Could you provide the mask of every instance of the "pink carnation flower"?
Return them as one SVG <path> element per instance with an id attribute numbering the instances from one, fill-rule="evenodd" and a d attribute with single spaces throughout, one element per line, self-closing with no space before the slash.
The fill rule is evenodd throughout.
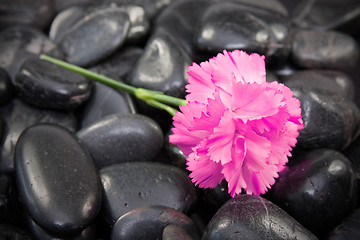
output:
<path id="1" fill-rule="evenodd" d="M 200 66 L 195 63 L 189 67 L 189 74 L 186 99 L 189 104 L 180 107 L 181 112 L 177 112 L 174 121 L 173 135 L 170 136 L 170 142 L 177 145 L 187 157 L 188 170 L 191 171 L 190 177 L 195 184 L 203 188 L 215 188 L 224 178 L 228 183 L 228 189 L 232 197 L 241 193 L 242 189 L 247 193 L 258 195 L 264 193 L 275 183 L 275 179 L 288 161 L 292 148 L 296 143 L 299 132 L 303 127 L 299 100 L 293 97 L 293 92 L 282 84 L 275 82 L 270 83 L 266 82 L 266 77 L 264 57 L 257 54 L 249 55 L 242 51 L 236 50 L 232 52 L 224 51 L 208 61 L 202 62 Z"/>

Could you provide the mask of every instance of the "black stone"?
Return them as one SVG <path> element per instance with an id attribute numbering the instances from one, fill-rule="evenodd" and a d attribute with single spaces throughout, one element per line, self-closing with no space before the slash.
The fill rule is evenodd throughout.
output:
<path id="1" fill-rule="evenodd" d="M 48 240 L 70 240 L 68 239 L 75 240 L 88 240 L 95 239 L 95 226 L 91 225 L 87 227 L 82 231 L 80 233 L 63 236 L 48 231 L 44 229 L 34 222 L 29 215 L 25 215 L 25 219 L 27 226 L 28 231 L 30 232 L 35 239 Z"/>
<path id="2" fill-rule="evenodd" d="M 80 106 L 86 102 L 90 96 L 91 92 L 91 82 L 84 77 L 78 74 L 76 74 L 61 67 L 47 61 L 41 60 L 38 58 L 28 58 L 20 68 L 13 82 L 14 85 L 17 91 L 18 97 L 38 107 L 43 108 L 65 110 L 70 110 Z"/>
<path id="3" fill-rule="evenodd" d="M 137 62 L 143 53 L 143 49 L 139 47 L 128 46 L 120 49 L 120 50 L 115 52 L 108 58 L 102 61 L 98 64 L 90 68 L 90 70 L 113 78 L 117 80 L 120 80 L 124 81 L 128 78 Z"/>
<path id="4" fill-rule="evenodd" d="M 346 70 L 355 66 L 359 58 L 359 47 L 357 42 L 349 35 L 336 31 L 325 31 L 303 30 L 296 33 L 293 38 L 291 56 L 294 63 L 300 67 L 315 69 L 323 69 Z"/>
<path id="5" fill-rule="evenodd" d="M 273 63 L 278 64 L 286 58 L 290 50 L 289 38 L 290 28 L 289 21 L 283 16 L 274 12 L 254 6 L 241 4 L 234 2 L 220 2 L 212 5 L 206 10 L 198 24 L 198 30 L 195 36 L 195 43 L 198 49 L 215 54 L 221 52 L 225 49 L 229 51 L 237 49 L 243 50 L 249 53 L 254 52 L 265 55 L 268 64 Z"/>
<path id="6" fill-rule="evenodd" d="M 265 0 L 267 1 L 261 0 L 232 0 L 235 2 L 240 3 L 244 5 L 248 5 L 263 9 L 269 10 L 270 11 L 275 12 L 284 16 L 288 16 L 288 11 L 281 1 L 275 0 Z"/>
<path id="7" fill-rule="evenodd" d="M 329 91 L 335 94 L 339 94 L 344 97 L 353 100 L 355 95 L 355 88 L 353 80 L 350 77 L 350 75 L 344 72 L 332 70 L 303 70 L 301 71 L 296 71 L 292 74 L 283 78 L 282 79 L 283 83 L 290 88 L 294 88 L 298 87 Z"/>
<path id="8" fill-rule="evenodd" d="M 62 59 L 63 55 L 57 47 L 44 33 L 37 29 L 22 25 L 24 26 L 15 26 L 4 29 L 0 32 L 0 67 L 5 69 L 8 73 L 11 79 L 13 80 L 19 68 L 22 64 L 28 57 L 32 57 L 40 55 L 42 53 Z"/>
<path id="9" fill-rule="evenodd" d="M 179 168 L 183 170 L 184 171 L 186 171 L 187 166 L 186 164 L 186 160 L 187 156 L 183 154 L 183 153 L 178 146 L 169 142 L 169 137 L 172 133 L 171 129 L 169 130 L 168 130 L 166 135 L 165 138 L 164 148 L 167 156 L 165 159 L 166 163 L 170 164 Z"/>
<path id="10" fill-rule="evenodd" d="M 29 234 L 24 231 L 23 229 L 10 225 L 4 224 L 0 224 L 0 239 L 3 240 L 32 240 L 32 239 Z"/>
<path id="11" fill-rule="evenodd" d="M 56 13 L 59 13 L 65 10 L 74 6 L 84 6 L 93 5 L 97 5 L 99 4 L 99 0 L 53 0 L 54 9 Z"/>
<path id="12" fill-rule="evenodd" d="M 336 150 L 328 149 L 318 149 L 299 155 L 290 161 L 288 167 L 281 172 L 279 177 L 269 192 L 268 198 L 283 209 L 314 233 L 321 237 L 336 226 L 356 208 L 358 191 L 355 173 L 349 160 L 342 154 Z"/>
<path id="13" fill-rule="evenodd" d="M 336 30 L 344 32 L 351 34 L 360 34 L 360 5 L 359 1 L 355 0 L 334 0 L 312 1 L 304 0 L 299 2 L 294 11 L 293 16 L 293 21 L 295 25 L 301 28 L 314 29 L 323 31 L 330 30 Z"/>
<path id="14" fill-rule="evenodd" d="M 133 4 L 138 5 L 144 8 L 147 15 L 150 19 L 151 20 L 155 19 L 161 12 L 161 11 L 174 2 L 176 2 L 176 0 L 165 0 L 167 1 L 161 0 L 150 0 L 152 1 L 146 0 L 107 0 L 104 2 L 107 2 L 116 3 L 120 5 L 129 4 Z"/>
<path id="15" fill-rule="evenodd" d="M 100 170 L 100 175 L 103 185 L 104 190 L 103 211 L 104 218 L 110 226 L 114 224 L 116 220 L 124 214 L 136 208 L 151 205 L 160 205 L 170 207 L 182 212 L 186 213 L 192 210 L 197 199 L 195 188 L 186 174 L 178 168 L 163 164 L 151 162 L 135 162 L 131 163 L 126 163 L 111 165 Z"/>
<path id="16" fill-rule="evenodd" d="M 165 94 L 177 97 L 185 97 L 185 86 L 187 82 L 187 75 L 186 73 L 188 68 L 191 64 L 191 59 L 187 53 L 172 37 L 172 36 L 162 31 L 158 31 L 147 43 L 143 54 L 137 62 L 131 75 L 128 80 L 129 84 L 136 87 L 140 87 L 164 92 Z"/>
<path id="17" fill-rule="evenodd" d="M 150 161 L 154 159 L 161 149 L 163 144 L 164 138 L 163 134 L 158 124 L 148 117 L 136 114 L 112 114 L 84 128 L 77 132 L 78 137 L 90 153 L 97 169 L 101 169 L 102 167 L 117 163 L 140 161 Z"/>
<path id="18" fill-rule="evenodd" d="M 357 137 L 347 148 L 346 147 L 342 153 L 350 160 L 350 161 L 355 172 L 357 179 L 358 184 L 360 187 L 360 137 Z M 360 192 L 359 193 L 360 195 Z"/>
<path id="19" fill-rule="evenodd" d="M 252 195 L 239 195 L 225 203 L 213 217 L 207 226 L 202 236 L 202 240 L 214 240 L 220 239 L 224 240 L 251 239 L 266 239 L 270 240 L 277 239 L 317 239 L 314 235 L 300 224 L 283 210 L 269 201 L 261 197 Z"/>
<path id="20" fill-rule="evenodd" d="M 126 36 L 128 42 L 134 43 L 135 42 L 140 42 L 148 34 L 150 27 L 150 23 L 144 9 L 140 6 L 132 4 L 120 5 L 114 3 L 110 3 L 112 4 L 96 5 L 95 4 L 84 6 L 80 5 L 76 5 L 68 8 L 58 14 L 57 15 L 52 23 L 49 33 L 50 37 L 53 41 L 58 42 L 65 36 L 72 27 L 84 18 L 92 14 L 105 11 L 121 11 L 128 15 L 130 23 L 129 29 Z"/>
<path id="21" fill-rule="evenodd" d="M 121 216 L 116 222 L 112 231 L 111 240 L 130 239 L 145 239 L 150 240 L 163 239 L 162 236 L 164 228 L 169 225 L 174 225 L 178 226 L 195 239 L 200 239 L 199 231 L 193 221 L 187 216 L 181 212 L 169 207 L 163 206 L 158 206 L 147 206 L 134 209 Z"/>
<path id="22" fill-rule="evenodd" d="M 199 0 L 195 1 L 191 0 L 183 0 L 181 1 L 176 1 L 162 11 L 160 15 L 156 18 L 154 26 L 154 32 L 161 31 L 165 31 L 175 39 L 187 52 L 193 59 L 198 60 L 207 60 L 203 53 L 197 53 L 196 49 L 193 43 L 197 23 L 205 11 L 215 1 L 207 0 Z"/>
<path id="23" fill-rule="evenodd" d="M 73 113 L 64 111 L 40 109 L 32 106 L 16 98 L 0 109 L 4 121 L 3 136 L 1 140 L 0 171 L 2 173 L 12 173 L 14 170 L 14 151 L 16 143 L 21 133 L 29 126 L 39 123 L 53 123 L 64 127 L 74 132 L 77 128 L 77 121 Z"/>
<path id="24" fill-rule="evenodd" d="M 330 232 L 326 238 L 328 240 L 339 240 L 356 239 L 360 239 L 360 231 L 359 227 L 360 215 L 360 209 L 356 209 L 353 213 L 344 220 L 334 229 Z"/>
<path id="25" fill-rule="evenodd" d="M 184 229 L 176 225 L 169 224 L 171 225 L 168 225 L 164 228 L 162 236 L 162 240 L 194 240 Z"/>
<path id="26" fill-rule="evenodd" d="M 298 138 L 297 149 L 314 149 L 323 147 L 341 150 L 345 149 L 359 134 L 359 127 L 360 111 L 354 102 L 338 94 L 333 94 L 327 91 L 319 91 L 314 89 L 303 87 L 293 87 L 294 96 L 299 99 L 301 103 L 302 117 L 304 124 L 304 129 L 300 130 L 300 134 Z"/>
<path id="27" fill-rule="evenodd" d="M 52 124 L 37 124 L 26 129 L 21 135 L 16 145 L 15 158 L 16 178 L 20 196 L 24 206 L 33 220 L 40 226 L 49 231 L 64 234 L 69 234 L 79 232 L 88 226 L 93 222 L 99 211 L 101 204 L 101 183 L 90 156 L 84 148 L 80 144 L 75 134 L 62 127 Z"/>
<path id="28" fill-rule="evenodd" d="M 2 0 L 1 3 L 0 26 L 0 29 L 8 27 L 14 25 L 28 25 L 37 28 L 44 29 L 49 26 L 53 16 L 53 1 L 49 0 L 35 0 L 31 1 L 23 0 Z"/>
<path id="29" fill-rule="evenodd" d="M 89 125 L 98 121 L 102 118 L 109 115 L 121 113 L 124 114 L 136 113 L 134 103 L 132 99 L 128 93 L 122 91 L 118 91 L 99 82 L 95 82 L 93 87 L 91 96 L 89 100 L 85 105 L 82 110 L 81 119 L 81 127 L 83 128 Z"/>
<path id="30" fill-rule="evenodd" d="M 98 10 L 90 13 L 83 17 L 70 27 L 70 29 L 66 31 L 58 41 L 59 47 L 65 54 L 66 61 L 81 66 L 88 66 L 94 64 L 108 56 L 122 45 L 126 38 L 130 25 L 130 21 L 128 15 L 123 10 L 115 8 L 101 8 Z"/>
<path id="31" fill-rule="evenodd" d="M 2 68 L 0 66 L 0 106 L 2 106 L 9 102 L 11 98 L 15 95 L 14 90 L 14 88 L 12 84 L 9 76 L 6 71 Z"/>

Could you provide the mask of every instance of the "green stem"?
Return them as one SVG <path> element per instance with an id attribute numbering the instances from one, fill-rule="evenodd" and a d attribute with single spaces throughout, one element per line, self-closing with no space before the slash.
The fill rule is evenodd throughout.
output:
<path id="1" fill-rule="evenodd" d="M 40 54 L 40 59 L 48 61 L 53 63 L 66 69 L 89 78 L 103 83 L 112 87 L 120 89 L 125 91 L 131 94 L 135 94 L 137 88 L 117 81 L 102 75 L 77 66 L 58 59 L 42 54 L 41 56 Z"/>
<path id="2" fill-rule="evenodd" d="M 117 81 L 100 74 L 90 71 L 86 69 L 66 62 L 43 54 L 39 58 L 53 63 L 66 69 L 89 78 L 100 82 L 110 86 L 116 88 L 123 90 L 129 93 L 146 102 L 150 105 L 157 108 L 167 111 L 170 115 L 174 116 L 177 110 L 165 104 L 170 104 L 175 106 L 186 105 L 187 101 L 184 99 L 174 97 L 164 94 L 163 92 L 150 90 L 141 88 L 137 88 Z"/>

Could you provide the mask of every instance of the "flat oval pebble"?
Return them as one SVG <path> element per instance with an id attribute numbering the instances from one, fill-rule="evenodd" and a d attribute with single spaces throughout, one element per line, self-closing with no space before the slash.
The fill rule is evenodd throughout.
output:
<path id="1" fill-rule="evenodd" d="M 317 149 L 312 151 L 304 153 L 291 160 L 290 165 L 281 172 L 279 177 L 269 192 L 269 199 L 285 210 L 292 216 L 314 233 L 321 237 L 332 229 L 355 210 L 357 204 L 358 188 L 355 173 L 350 162 L 344 155 L 337 151 L 332 149 Z"/>
<path id="2" fill-rule="evenodd" d="M 112 230 L 111 240 L 130 240 L 139 239 L 153 240 L 162 239 L 163 231 L 167 225 L 172 225 L 179 226 L 185 233 L 193 237 L 192 239 L 200 239 L 199 231 L 193 220 L 181 212 L 169 207 L 156 205 L 154 206 L 147 206 L 134 209 L 121 216 L 116 222 Z M 183 237 L 182 240 L 186 240 Z"/>
<path id="3" fill-rule="evenodd" d="M 314 235 L 289 215 L 283 210 L 271 202 L 259 196 L 249 195 L 239 195 L 234 198 L 226 202 L 213 217 L 206 227 L 201 240 L 229 240 L 252 239 L 254 240 L 261 239 L 273 240 L 278 239 L 300 239 L 304 240 L 311 239 L 317 239 Z"/>
<path id="4" fill-rule="evenodd" d="M 346 70 L 355 66 L 359 58 L 359 45 L 350 35 L 335 31 L 325 31 L 303 30 L 297 32 L 293 37 L 291 54 L 293 62 L 297 65 L 304 68 L 319 69 L 320 68 L 339 70 Z"/>
<path id="5" fill-rule="evenodd" d="M 100 10 L 86 15 L 69 29 L 64 36 L 59 42 L 59 47 L 65 54 L 66 61 L 81 66 L 88 66 L 97 62 L 108 56 L 122 44 L 126 38 L 127 33 L 130 26 L 129 16 L 123 10 L 113 9 L 102 9 Z"/>
<path id="6" fill-rule="evenodd" d="M 109 115 L 114 114 L 125 114 L 136 113 L 134 103 L 128 93 L 116 90 L 110 87 L 99 82 L 95 82 L 93 87 L 91 96 L 88 102 L 84 106 L 81 112 L 81 126 L 82 128 L 87 126 L 98 121 L 102 118 Z"/>
<path id="7" fill-rule="evenodd" d="M 53 124 L 38 124 L 27 128 L 21 135 L 16 145 L 15 159 L 16 177 L 19 193 L 24 206 L 33 220 L 41 227 L 49 231 L 64 234 L 69 234 L 79 232 L 88 226 L 93 222 L 99 211 L 101 204 L 101 186 L 99 178 L 90 156 L 87 152 L 80 144 L 75 134 L 70 132 L 66 129 Z"/>
<path id="8" fill-rule="evenodd" d="M 333 93 L 342 95 L 342 96 L 353 100 L 355 95 L 355 85 L 349 74 L 341 71 L 331 70 L 299 70 L 301 71 L 296 71 L 290 75 L 282 78 L 283 83 L 290 88 L 296 87 L 311 88 L 321 90 L 329 91 Z"/>
<path id="9" fill-rule="evenodd" d="M 310 88 L 296 86 L 291 88 L 294 92 L 294 96 L 301 101 L 302 117 L 304 124 L 304 129 L 301 130 L 298 139 L 297 148 L 304 149 L 314 149 L 323 147 L 341 150 L 345 149 L 359 134 L 359 127 L 358 123 L 360 118 L 360 111 L 356 104 L 351 100 L 340 95 L 332 93 L 328 91 L 320 91 Z"/>
<path id="10" fill-rule="evenodd" d="M 104 190 L 103 214 L 110 227 L 120 217 L 127 212 L 139 207 L 150 205 L 160 205 L 170 207 L 182 212 L 187 213 L 193 206 L 197 199 L 195 188 L 186 174 L 178 168 L 159 163 L 151 162 L 134 162 L 130 163 L 115 164 L 104 168 L 100 170 L 100 175 Z"/>
<path id="11" fill-rule="evenodd" d="M 15 98 L 0 109 L 4 123 L 3 136 L 1 140 L 0 171 L 2 173 L 12 173 L 14 170 L 14 152 L 16 143 L 21 133 L 29 126 L 39 123 L 50 123 L 57 124 L 66 128 L 74 132 L 77 128 L 77 120 L 75 116 L 72 112 L 44 109 L 36 108 L 17 98 Z"/>
<path id="12" fill-rule="evenodd" d="M 102 167 L 117 163 L 140 161 L 149 161 L 154 159 L 161 149 L 163 144 L 164 138 L 163 134 L 158 124 L 151 119 L 145 116 L 137 114 L 113 114 L 103 118 L 84 128 L 77 132 L 77 135 L 81 142 L 90 153 L 97 169 L 101 169 Z"/>
<path id="13" fill-rule="evenodd" d="M 86 102 L 90 96 L 92 82 L 80 75 L 74 73 L 47 61 L 36 58 L 30 58 L 25 61 L 19 70 L 13 82 L 19 98 L 23 99 L 29 103 L 41 108 L 68 110 L 78 107 Z"/>

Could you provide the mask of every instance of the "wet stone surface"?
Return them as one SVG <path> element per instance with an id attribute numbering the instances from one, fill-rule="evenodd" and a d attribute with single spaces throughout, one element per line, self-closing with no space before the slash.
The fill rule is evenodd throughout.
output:
<path id="1" fill-rule="evenodd" d="M 285 210 L 307 228 L 320 237 L 322 237 L 333 228 L 335 227 L 355 209 L 357 205 L 357 195 L 358 187 L 355 173 L 349 160 L 341 153 L 332 149 L 318 149 L 301 154 L 295 159 L 292 160 L 288 167 L 281 172 L 278 180 L 269 192 L 269 199 Z"/>
<path id="2" fill-rule="evenodd" d="M 75 134 L 59 126 L 51 124 L 38 124 L 27 128 L 21 135 L 16 145 L 15 159 L 16 177 L 20 197 L 24 206 L 29 213 L 30 217 L 40 226 L 48 231 L 64 235 L 78 233 L 91 224 L 95 219 L 100 209 L 102 193 L 100 179 L 90 156 L 88 152 L 82 147 Z"/>
<path id="3" fill-rule="evenodd" d="M 26 128 L 38 123 L 50 123 L 57 124 L 66 128 L 74 132 L 77 128 L 77 122 L 73 113 L 65 111 L 51 110 L 37 108 L 30 105 L 17 98 L 16 98 L 1 108 L 0 110 L 3 117 L 3 129 L 1 145 L 1 150 L 0 173 L 7 173 L 14 172 L 14 152 L 17 141 L 20 135 Z"/>
<path id="4" fill-rule="evenodd" d="M 203 233 L 202 240 L 229 239 L 317 239 L 317 238 L 283 210 L 269 201 L 259 196 L 245 195 L 240 195 L 226 202 L 213 217 Z"/>
<path id="5" fill-rule="evenodd" d="M 30 58 L 23 63 L 15 77 L 13 84 L 16 90 L 18 97 L 37 107 L 51 109 L 70 110 L 80 106 L 86 102 L 90 96 L 91 92 L 91 82 L 81 75 L 76 74 L 56 65 L 38 58 Z"/>
<path id="6" fill-rule="evenodd" d="M 121 216 L 116 222 L 112 230 L 111 240 L 132 239 L 161 239 L 165 228 L 170 225 L 178 226 L 187 236 L 191 235 L 193 238 L 189 239 L 200 239 L 199 231 L 193 221 L 187 216 L 181 212 L 169 207 L 154 205 L 156 206 L 149 206 L 137 208 L 130 211 Z"/>
<path id="7" fill-rule="evenodd" d="M 151 205 L 163 205 L 185 213 L 189 212 L 197 199 L 194 187 L 184 172 L 177 168 L 158 163 L 135 162 L 133 163 L 125 163 L 108 166 L 100 170 L 100 175 L 104 190 L 103 213 L 105 218 L 110 225 L 114 224 L 116 220 L 124 214 L 136 208 Z"/>
<path id="8" fill-rule="evenodd" d="M 291 56 L 292 54 L 292 60 L 300 67 L 316 69 L 317 68 L 324 69 L 332 69 L 345 70 L 355 66 L 359 58 L 359 47 L 355 39 L 346 34 L 335 31 L 327 31 L 323 32 L 319 31 L 304 30 L 296 33 L 293 38 Z"/>
<path id="9" fill-rule="evenodd" d="M 162 148 L 164 136 L 158 124 L 148 117 L 136 114 L 113 114 L 102 118 L 77 132 L 77 136 L 92 156 L 93 161 L 98 169 L 117 163 L 132 162 L 143 162 L 153 160 Z"/>

